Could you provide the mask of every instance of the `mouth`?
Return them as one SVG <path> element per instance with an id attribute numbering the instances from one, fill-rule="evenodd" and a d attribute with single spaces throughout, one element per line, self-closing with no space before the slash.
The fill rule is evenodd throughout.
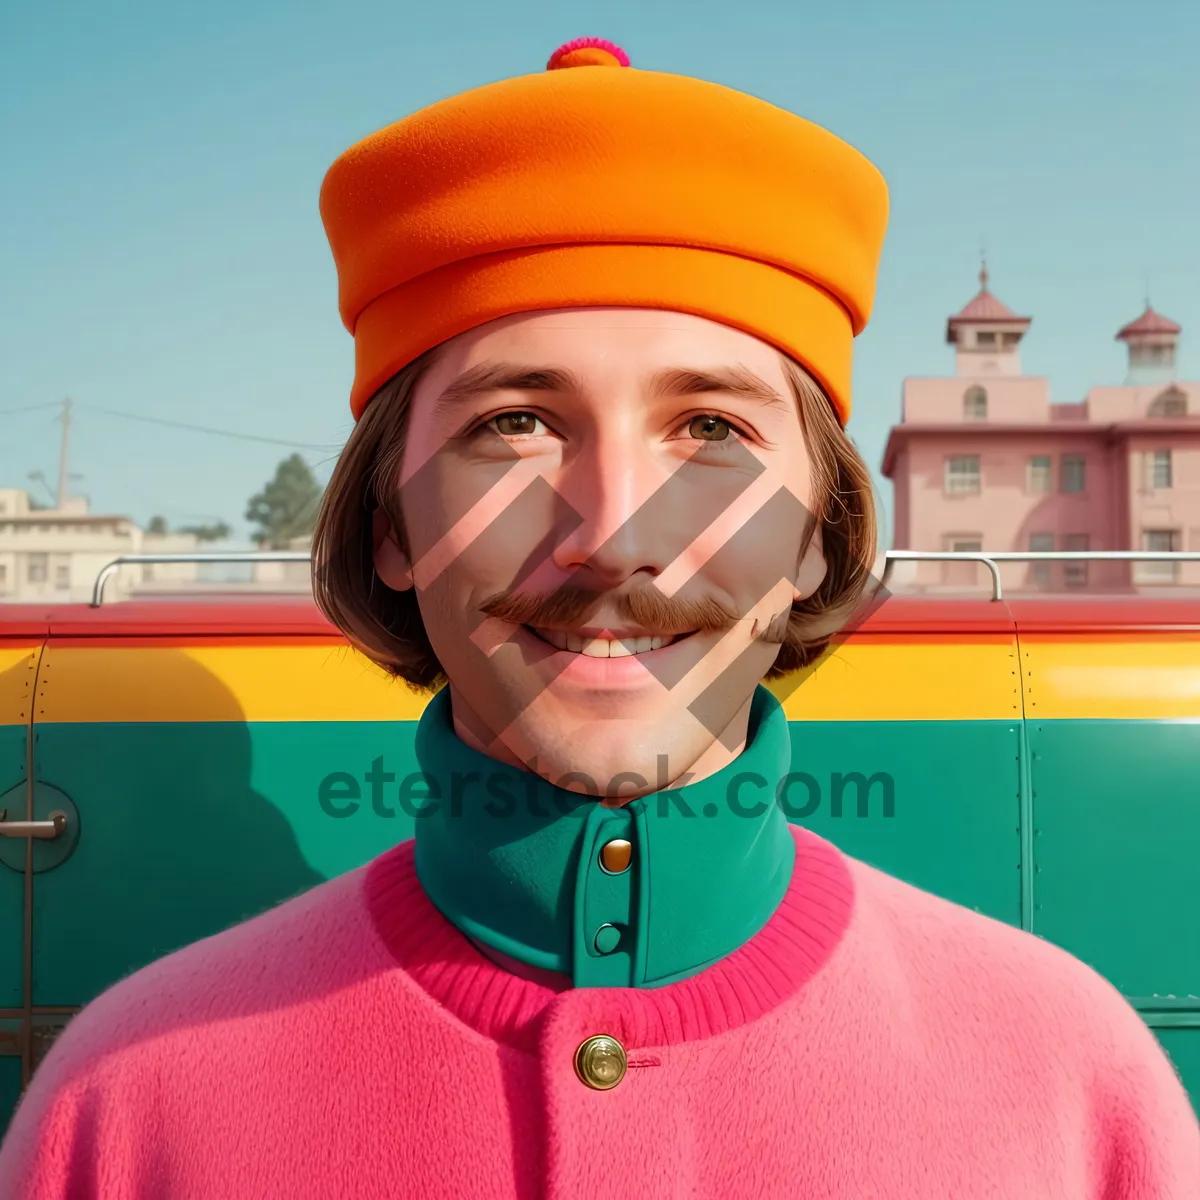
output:
<path id="1" fill-rule="evenodd" d="M 523 627 L 536 637 L 557 649 L 594 658 L 608 658 L 631 657 L 649 653 L 674 644 L 692 636 L 696 631 L 674 634 L 625 633 L 618 636 L 611 633 L 595 634 L 589 631 L 577 632 L 527 626 Z"/>

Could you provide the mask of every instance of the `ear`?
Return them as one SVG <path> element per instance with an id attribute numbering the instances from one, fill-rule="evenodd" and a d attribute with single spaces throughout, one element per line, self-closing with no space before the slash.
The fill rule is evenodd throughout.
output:
<path id="1" fill-rule="evenodd" d="M 818 524 L 798 568 L 794 592 L 794 603 L 804 599 L 817 591 L 826 576 L 828 568 L 823 549 L 822 527 Z"/>
<path id="2" fill-rule="evenodd" d="M 395 591 L 405 591 L 414 588 L 411 565 L 406 554 L 400 547 L 390 520 L 382 507 L 374 509 L 372 517 L 373 559 L 376 572 L 385 585 Z"/>

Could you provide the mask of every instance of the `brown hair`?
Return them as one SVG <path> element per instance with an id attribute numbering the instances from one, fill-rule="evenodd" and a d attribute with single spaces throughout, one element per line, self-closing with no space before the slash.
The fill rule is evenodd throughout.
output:
<path id="1" fill-rule="evenodd" d="M 373 513 L 382 507 L 403 546 L 403 523 L 395 481 L 400 473 L 408 414 L 415 387 L 437 351 L 430 351 L 402 369 L 372 397 L 341 454 L 323 498 L 313 541 L 313 589 L 318 607 L 362 653 L 417 689 L 433 689 L 445 678 L 426 634 L 414 590 L 399 592 L 386 587 L 376 574 L 374 564 Z M 804 368 L 785 356 L 784 368 L 797 402 L 811 461 L 814 509 L 808 539 L 820 525 L 827 572 L 817 591 L 793 605 L 777 658 L 766 678 L 773 679 L 814 663 L 834 635 L 846 625 L 863 599 L 876 552 L 876 517 L 869 469 L 840 425 L 829 399 Z"/>

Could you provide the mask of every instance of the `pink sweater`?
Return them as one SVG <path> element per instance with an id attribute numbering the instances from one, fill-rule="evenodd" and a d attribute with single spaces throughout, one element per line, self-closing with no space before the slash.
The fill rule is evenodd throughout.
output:
<path id="1" fill-rule="evenodd" d="M 76 1018 L 38 1072 L 0 1155 L 3 1200 L 268 1200 L 647 1197 L 780 1198 L 1195 1200 L 1200 1196 L 1200 1129 L 1170 1064 L 1134 1010 L 1094 972 L 1046 942 L 935 898 L 845 857 L 816 836 L 797 829 L 797 867 L 784 903 L 753 941 L 698 976 L 658 989 L 551 989 L 493 966 L 429 904 L 414 875 L 411 842 L 238 928 L 177 952 L 113 987 Z M 576 1046 L 596 1032 L 620 1038 L 630 1059 L 626 1078 L 609 1092 L 585 1088 L 572 1069 Z"/>

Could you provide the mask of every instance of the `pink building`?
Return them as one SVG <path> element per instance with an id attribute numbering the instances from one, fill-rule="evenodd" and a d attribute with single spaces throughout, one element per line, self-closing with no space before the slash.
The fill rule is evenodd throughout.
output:
<path id="1" fill-rule="evenodd" d="M 894 481 L 895 548 L 935 551 L 1200 550 L 1200 384 L 1176 379 L 1176 350 L 1181 328 L 1149 308 L 1116 335 L 1128 346 L 1129 370 L 1123 385 L 1095 387 L 1079 403 L 1051 403 L 1048 380 L 1022 373 L 1019 345 L 1032 320 L 1014 313 L 988 291 L 986 265 L 980 272 L 981 292 L 947 323 L 947 340 L 955 349 L 955 375 L 948 378 L 910 378 L 904 383 L 901 422 L 890 431 L 882 473 Z M 1200 586 L 1200 563 L 1115 564 L 1077 563 L 1010 564 L 1001 569 L 1005 589 L 1113 589 Z M 928 590 L 954 589 L 986 579 L 983 567 L 954 563 L 899 564 L 893 576 L 896 588 Z"/>

